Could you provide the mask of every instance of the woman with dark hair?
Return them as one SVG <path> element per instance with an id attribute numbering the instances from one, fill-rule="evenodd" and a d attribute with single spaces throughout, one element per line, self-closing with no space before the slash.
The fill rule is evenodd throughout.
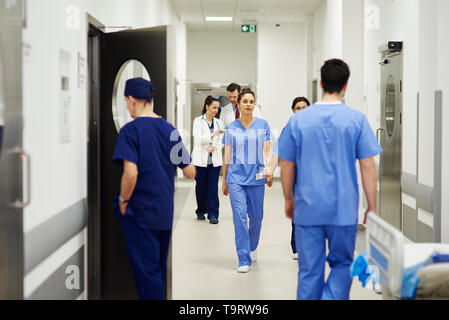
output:
<path id="1" fill-rule="evenodd" d="M 292 111 L 295 115 L 295 113 L 304 109 L 311 105 L 308 99 L 304 97 L 298 97 L 293 100 L 292 107 Z M 297 260 L 298 258 L 297 250 L 296 246 L 295 237 L 295 230 L 294 225 L 292 219 L 292 229 L 291 242 L 291 246 L 293 254 L 293 259 Z M 295 173 L 294 183 L 296 183 L 296 170 Z"/>
<path id="2" fill-rule="evenodd" d="M 263 216 L 263 209 L 265 185 L 270 177 L 269 172 L 271 157 L 271 143 L 273 136 L 267 121 L 257 118 L 253 114 L 255 103 L 255 93 L 249 89 L 243 89 L 237 100 L 237 107 L 240 113 L 240 118 L 227 125 L 223 140 L 225 147 L 225 161 L 223 165 L 223 195 L 230 196 L 235 232 L 235 240 L 239 264 L 237 272 L 244 273 L 248 272 L 252 263 L 257 260 L 256 250 L 258 246 Z M 249 216 L 249 228 L 247 221 Z"/>
<path id="3" fill-rule="evenodd" d="M 304 97 L 298 97 L 293 100 L 291 108 L 293 114 L 306 108 L 311 105 L 308 99 Z M 294 225 L 292 219 L 292 225 L 291 246 L 293 254 L 293 259 L 297 260 L 298 258 L 297 250 L 295 240 L 295 230 Z M 278 165 L 279 159 L 277 155 L 273 151 L 272 159 L 271 164 L 272 162 L 272 166 L 270 172 L 272 176 L 274 175 L 274 171 L 275 171 Z M 277 148 L 277 140 L 275 144 L 272 149 Z M 296 182 L 296 170 L 295 173 L 295 177 L 294 181 Z M 269 181 L 269 184 L 273 182 Z"/>
<path id="4" fill-rule="evenodd" d="M 192 155 L 192 162 L 196 167 L 197 171 L 195 193 L 196 191 L 197 208 L 196 212 L 198 220 L 205 220 L 206 213 L 211 224 L 217 224 L 219 215 L 218 182 L 222 164 L 222 147 L 221 138 L 224 131 L 224 125 L 220 119 L 215 118 L 220 106 L 218 99 L 208 95 L 205 101 L 203 111 L 201 116 L 195 118 L 193 125 L 193 133 L 194 143 Z"/>
<path id="5" fill-rule="evenodd" d="M 291 108 L 293 113 L 295 113 L 311 105 L 308 99 L 304 97 L 298 97 L 293 100 L 292 106 Z"/>

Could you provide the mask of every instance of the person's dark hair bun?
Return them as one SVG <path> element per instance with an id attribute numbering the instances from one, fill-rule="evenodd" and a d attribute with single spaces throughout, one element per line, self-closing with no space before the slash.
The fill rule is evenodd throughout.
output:
<path id="1" fill-rule="evenodd" d="M 256 98 L 254 91 L 253 91 L 249 88 L 243 88 L 240 93 L 238 97 L 238 102 L 240 102 L 242 97 L 244 96 L 242 95 L 249 94 L 253 95 L 254 99 Z"/>
<path id="2" fill-rule="evenodd" d="M 207 106 L 210 106 L 214 101 L 215 103 L 215 101 L 219 103 L 220 101 L 216 98 L 210 95 L 205 99 L 203 110 L 202 112 L 203 116 L 205 114 L 207 110 Z"/>

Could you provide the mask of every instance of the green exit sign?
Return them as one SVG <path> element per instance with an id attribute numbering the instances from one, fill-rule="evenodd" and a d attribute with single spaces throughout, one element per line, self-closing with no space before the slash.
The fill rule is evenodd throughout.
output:
<path id="1" fill-rule="evenodd" d="M 256 25 L 244 24 L 242 25 L 241 26 L 241 32 L 246 33 L 252 32 L 255 33 L 256 31 Z"/>

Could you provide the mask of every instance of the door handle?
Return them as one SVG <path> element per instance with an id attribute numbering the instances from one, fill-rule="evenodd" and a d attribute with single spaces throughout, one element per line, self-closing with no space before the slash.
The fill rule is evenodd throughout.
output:
<path id="1" fill-rule="evenodd" d="M 27 198 L 26 200 L 22 199 L 22 201 L 18 199 L 13 203 L 10 203 L 11 206 L 15 208 L 24 208 L 30 204 L 31 202 L 31 157 L 23 150 L 19 148 L 14 148 L 16 149 L 11 150 L 11 153 L 19 156 L 20 160 L 22 160 L 26 159 L 26 174 L 25 185 L 23 189 L 24 191 L 25 189 L 27 194 Z"/>
<path id="2" fill-rule="evenodd" d="M 378 128 L 376 131 L 376 137 L 378 142 L 381 147 L 382 147 L 381 142 L 379 140 L 379 132 L 384 132 L 387 130 L 384 128 Z"/>

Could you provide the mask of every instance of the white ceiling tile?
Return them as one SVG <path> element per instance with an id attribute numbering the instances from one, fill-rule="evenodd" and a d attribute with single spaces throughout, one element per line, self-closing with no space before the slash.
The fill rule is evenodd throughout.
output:
<path id="1" fill-rule="evenodd" d="M 172 0 L 172 3 L 176 11 L 179 15 L 183 12 L 185 11 L 189 12 L 194 11 L 201 11 L 201 0 Z"/>
<path id="2" fill-rule="evenodd" d="M 247 10 L 254 9 L 258 10 L 263 9 L 267 9 L 267 7 L 274 1 L 272 0 L 240 0 L 239 3 L 239 10 Z"/>
<path id="3" fill-rule="evenodd" d="M 285 22 L 283 23 L 300 22 L 304 21 L 306 15 L 314 12 L 321 4 L 325 0 L 172 0 L 174 6 L 177 13 L 187 25 L 190 30 L 205 30 L 205 28 L 216 31 L 221 28 L 223 31 L 236 30 L 240 30 L 240 24 L 244 22 Z M 209 22 L 204 23 L 204 14 L 210 16 L 234 16 L 233 22 L 221 23 L 214 22 L 211 26 Z"/>

